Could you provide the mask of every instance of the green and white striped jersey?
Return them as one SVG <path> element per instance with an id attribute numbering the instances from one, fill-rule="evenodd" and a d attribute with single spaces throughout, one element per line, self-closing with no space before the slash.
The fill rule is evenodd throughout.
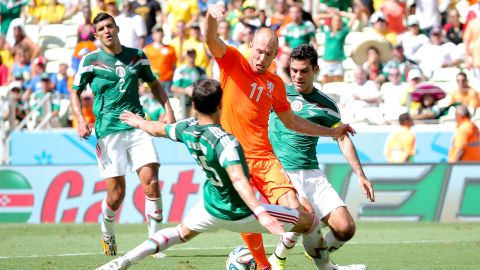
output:
<path id="1" fill-rule="evenodd" d="M 98 49 L 84 56 L 80 62 L 79 69 L 75 77 L 73 85 L 73 90 L 85 90 L 89 83 L 94 95 L 94 112 L 96 117 L 95 128 L 97 137 L 101 138 L 113 133 L 133 129 L 132 127 L 120 121 L 119 116 L 124 110 L 128 110 L 132 112 L 143 116 L 143 110 L 139 100 L 139 78 L 146 82 L 151 82 L 156 79 L 151 70 L 149 62 L 143 51 L 136 49 L 122 46 L 122 52 L 117 55 L 110 54 L 102 49 Z"/>
<path id="2" fill-rule="evenodd" d="M 193 117 L 173 124 L 166 125 L 166 132 L 168 137 L 172 140 L 184 143 L 193 157 L 202 168 L 206 175 L 207 180 L 203 187 L 203 194 L 205 207 L 207 212 L 216 217 L 225 220 L 238 220 L 246 217 L 252 214 L 251 210 L 247 206 L 234 188 L 226 170 L 230 166 L 236 164 L 241 164 L 247 177 L 249 176 L 248 169 L 242 148 L 239 143 L 232 135 L 227 133 L 221 126 L 216 124 L 204 125 L 198 125 L 198 123 Z"/>
<path id="3" fill-rule="evenodd" d="M 270 116 L 269 129 L 269 137 L 275 154 L 281 162 L 283 167 L 287 170 L 299 170 L 318 169 L 319 167 L 316 155 L 316 146 L 318 141 L 318 137 L 307 136 L 287 129 L 275 113 L 272 112 Z M 286 84 L 287 99 L 291 106 L 292 111 L 299 116 L 320 125 L 328 127 L 334 127 L 341 123 L 341 118 L 339 110 L 334 101 L 325 94 L 315 89 L 309 94 L 302 94 L 295 90 L 293 84 Z"/>

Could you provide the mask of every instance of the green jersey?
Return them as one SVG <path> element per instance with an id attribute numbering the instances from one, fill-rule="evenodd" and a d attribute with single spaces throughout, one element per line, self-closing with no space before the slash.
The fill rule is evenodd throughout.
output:
<path id="1" fill-rule="evenodd" d="M 143 110 L 139 100 L 139 78 L 146 82 L 152 82 L 156 79 L 151 70 L 149 62 L 143 51 L 136 49 L 122 46 L 122 53 L 115 55 L 106 52 L 102 49 L 98 49 L 84 56 L 80 62 L 79 69 L 75 77 L 73 85 L 73 90 L 84 90 L 89 83 L 94 95 L 94 104 L 93 109 L 96 117 L 95 128 L 97 137 L 101 138 L 113 133 L 133 129 L 132 127 L 120 121 L 119 116 L 124 110 L 128 110 L 132 112 L 143 116 Z"/>
<path id="2" fill-rule="evenodd" d="M 285 27 L 281 32 L 281 34 L 284 38 L 287 45 L 292 49 L 294 49 L 299 46 L 303 44 L 309 44 L 311 40 L 315 37 L 315 33 L 316 29 L 314 24 L 309 21 L 304 21 L 298 25 L 292 22 L 288 23 Z"/>
<path id="3" fill-rule="evenodd" d="M 247 166 L 243 151 L 239 143 L 233 136 L 222 129 L 220 125 L 215 124 L 205 125 L 199 125 L 195 119 L 190 118 L 170 125 L 166 125 L 165 129 L 168 137 L 174 141 L 183 142 L 187 147 L 189 151 L 197 162 L 202 168 L 208 180 L 204 182 L 203 191 L 203 196 L 206 211 L 216 217 L 225 220 L 237 220 L 242 219 L 252 214 L 251 211 L 234 188 L 226 170 L 227 167 L 237 164 L 241 164 L 247 177 L 249 175 Z"/>
<path id="4" fill-rule="evenodd" d="M 272 112 L 270 116 L 269 131 L 269 138 L 273 146 L 274 152 L 279 159 L 286 170 L 300 170 L 319 169 L 316 153 L 316 146 L 318 141 L 318 137 L 307 136 L 290 130 L 285 127 L 276 114 Z M 294 113 L 299 116 L 320 125 L 328 127 L 333 127 L 340 123 L 341 119 L 338 107 L 333 100 L 323 93 L 315 89 L 309 94 L 302 94 L 295 90 L 293 84 L 286 84 L 287 98 Z"/>
<path id="5" fill-rule="evenodd" d="M 177 68 L 174 73 L 173 80 L 173 86 L 177 87 L 186 88 L 194 83 L 199 80 L 206 79 L 206 75 L 205 70 L 197 66 L 193 67 L 191 67 L 185 64 Z"/>

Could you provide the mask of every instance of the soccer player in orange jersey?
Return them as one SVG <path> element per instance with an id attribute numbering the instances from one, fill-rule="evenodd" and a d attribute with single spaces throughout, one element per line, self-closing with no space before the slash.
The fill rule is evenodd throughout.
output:
<path id="1" fill-rule="evenodd" d="M 294 187 L 275 155 L 268 139 L 268 122 L 269 114 L 272 108 L 287 128 L 307 135 L 340 137 L 350 133 L 352 135 L 356 132 L 347 124 L 343 124 L 333 129 L 324 127 L 304 119 L 294 114 L 286 98 L 286 90 L 280 77 L 268 71 L 277 52 L 278 44 L 278 38 L 272 30 L 267 28 L 262 28 L 258 30 L 249 46 L 250 50 L 249 59 L 245 59 L 235 48 L 227 46 L 217 35 L 217 19 L 224 18 L 225 10 L 221 4 L 216 4 L 209 7 L 205 23 L 205 42 L 220 68 L 220 81 L 223 91 L 221 124 L 224 129 L 235 136 L 241 144 L 244 150 L 250 172 L 251 182 L 270 203 L 283 205 L 293 208 L 299 208 L 300 204 Z M 260 269 L 269 269 L 270 265 L 265 255 L 261 234 L 242 234 L 244 239 L 252 254 L 255 258 Z M 310 205 L 304 205 L 308 211 L 312 209 Z"/>

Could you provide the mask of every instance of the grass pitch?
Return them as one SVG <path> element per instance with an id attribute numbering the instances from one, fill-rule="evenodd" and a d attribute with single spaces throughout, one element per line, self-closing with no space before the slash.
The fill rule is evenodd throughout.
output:
<path id="1" fill-rule="evenodd" d="M 359 222 L 357 228 L 357 232 L 354 238 L 340 250 L 331 255 L 338 264 L 366 263 L 369 270 L 404 269 L 417 269 L 421 270 L 440 269 L 480 269 L 480 223 L 435 223 Z M 0 269 L 94 269 L 113 258 L 104 256 L 101 249 L 99 226 L 95 224 L 44 224 L 40 225 L 0 224 Z M 159 270 L 164 269 L 186 270 L 197 269 L 225 269 L 226 256 L 234 247 L 244 245 L 239 235 L 231 232 L 221 231 L 201 235 L 185 244 L 175 246 L 164 252 L 169 256 L 161 261 L 150 257 L 135 265 L 131 269 Z M 134 225 L 117 225 L 117 242 L 120 255 L 146 239 L 146 225 L 136 224 Z M 315 269 L 311 263 L 302 255 L 302 245 L 298 244 L 287 259 L 287 269 Z M 264 235 L 267 253 L 272 253 L 279 237 Z"/>

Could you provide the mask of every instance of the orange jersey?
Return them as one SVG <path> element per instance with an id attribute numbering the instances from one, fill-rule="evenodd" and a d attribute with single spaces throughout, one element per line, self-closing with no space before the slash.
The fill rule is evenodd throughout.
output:
<path id="1" fill-rule="evenodd" d="M 452 146 L 450 150 L 449 157 L 449 161 L 453 161 L 453 159 L 456 155 L 459 150 L 464 150 L 464 154 L 460 160 L 463 161 L 480 161 L 480 134 L 479 129 L 472 121 L 467 119 L 468 120 L 464 120 L 457 125 L 457 129 L 452 140 Z"/>
<path id="2" fill-rule="evenodd" d="M 174 72 L 176 65 L 177 59 L 176 55 L 175 50 L 172 46 L 167 45 L 157 46 L 153 43 L 148 45 L 143 49 L 145 53 L 150 62 L 151 67 L 154 73 L 158 73 L 158 77 L 160 81 L 172 81 Z"/>
<path id="3" fill-rule="evenodd" d="M 244 150 L 246 158 L 268 158 L 273 157 L 273 150 L 268 138 L 268 123 L 269 115 L 272 109 L 277 113 L 288 111 L 290 106 L 286 98 L 286 92 L 284 84 L 280 77 L 268 71 L 262 74 L 255 73 L 252 69 L 248 61 L 233 47 L 227 46 L 227 50 L 224 56 L 216 59 L 220 69 L 220 81 L 223 91 L 221 124 L 224 129 L 235 136 L 241 144 Z"/>

